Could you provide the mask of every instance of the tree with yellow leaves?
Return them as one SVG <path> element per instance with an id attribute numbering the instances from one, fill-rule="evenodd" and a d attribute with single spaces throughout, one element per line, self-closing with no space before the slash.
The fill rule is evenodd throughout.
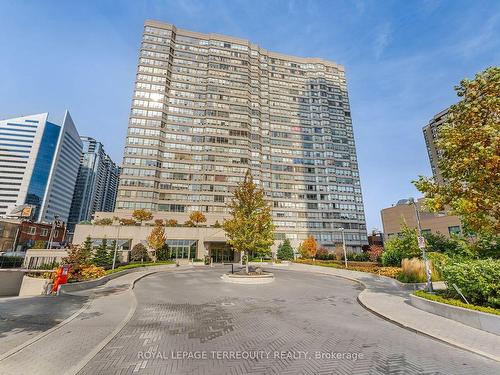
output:
<path id="1" fill-rule="evenodd" d="M 299 251 L 302 257 L 305 258 L 314 258 L 317 252 L 318 246 L 317 242 L 314 236 L 313 235 L 309 235 L 300 245 L 299 247 Z"/>
<path id="2" fill-rule="evenodd" d="M 189 221 L 192 222 L 195 227 L 196 227 L 201 223 L 202 223 L 206 222 L 206 218 L 204 214 L 202 212 L 198 211 L 194 211 L 190 214 L 189 219 Z"/>
<path id="3" fill-rule="evenodd" d="M 467 229 L 479 234 L 498 236 L 500 232 L 500 67 L 491 67 L 480 73 L 472 80 L 465 79 L 455 89 L 461 101 L 451 107 L 447 121 L 438 132 L 437 146 L 441 153 L 438 163 L 443 179 L 443 183 L 438 183 L 432 179 L 421 176 L 414 182 L 417 188 L 425 194 L 427 204 L 430 210 L 437 212 L 449 206 L 453 213 L 459 216 Z"/>

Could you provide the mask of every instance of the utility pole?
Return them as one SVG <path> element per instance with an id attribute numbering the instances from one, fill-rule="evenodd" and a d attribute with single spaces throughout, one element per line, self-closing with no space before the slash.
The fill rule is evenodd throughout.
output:
<path id="1" fill-rule="evenodd" d="M 414 199 L 410 197 L 409 201 L 411 205 L 412 204 L 414 208 L 417 223 L 418 233 L 418 245 L 422 252 L 422 256 L 424 263 L 426 273 L 427 287 L 427 291 L 431 293 L 433 292 L 433 287 L 431 278 L 431 274 L 426 254 L 425 245 L 425 239 L 422 235 L 421 223 L 420 222 L 420 217 L 417 205 Z"/>

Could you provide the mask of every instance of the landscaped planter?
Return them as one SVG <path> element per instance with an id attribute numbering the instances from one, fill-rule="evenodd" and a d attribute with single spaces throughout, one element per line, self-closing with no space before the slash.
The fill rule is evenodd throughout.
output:
<path id="1" fill-rule="evenodd" d="M 77 282 L 69 283 L 61 285 L 60 293 L 64 294 L 65 293 L 83 290 L 90 289 L 99 286 L 103 285 L 107 282 L 118 277 L 131 273 L 136 272 L 148 270 L 155 271 L 160 267 L 164 267 L 175 268 L 175 264 L 167 264 L 161 265 L 139 267 L 128 269 L 107 275 L 97 279 Z"/>
<path id="2" fill-rule="evenodd" d="M 456 321 L 474 328 L 478 329 L 498 335 L 500 335 L 500 316 L 473 310 L 429 300 L 412 294 L 410 297 L 410 301 L 411 305 L 422 310 Z"/>
<path id="3" fill-rule="evenodd" d="M 274 281 L 274 274 L 268 272 L 264 272 L 261 274 L 225 274 L 221 277 L 223 281 L 232 283 L 241 284 L 265 284 L 270 283 Z"/>

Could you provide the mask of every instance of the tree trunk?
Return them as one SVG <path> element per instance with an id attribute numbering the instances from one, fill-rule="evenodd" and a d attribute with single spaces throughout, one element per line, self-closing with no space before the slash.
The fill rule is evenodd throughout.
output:
<path id="1" fill-rule="evenodd" d="M 249 271 L 249 259 L 247 255 L 246 254 L 247 253 L 245 250 L 246 261 L 246 272 L 248 275 Z"/>

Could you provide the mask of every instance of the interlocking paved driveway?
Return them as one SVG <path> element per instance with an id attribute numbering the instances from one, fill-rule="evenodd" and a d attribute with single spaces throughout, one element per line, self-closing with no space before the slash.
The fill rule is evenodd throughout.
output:
<path id="1" fill-rule="evenodd" d="M 222 267 L 170 273 L 158 273 L 147 277 L 136 283 L 135 290 L 139 305 L 133 318 L 117 336 L 82 370 L 80 374 L 326 374 L 500 374 L 500 364 L 465 351 L 460 350 L 403 329 L 372 314 L 361 307 L 355 300 L 360 288 L 357 284 L 335 277 L 291 271 L 275 271 L 276 279 L 273 283 L 262 285 L 246 285 L 228 284 L 221 281 Z M 362 353 L 358 360 L 330 358 L 332 353 Z M 188 358 L 182 359 L 182 355 L 195 355 L 207 357 L 199 359 Z M 258 358 L 232 358 L 232 356 L 250 356 Z"/>

